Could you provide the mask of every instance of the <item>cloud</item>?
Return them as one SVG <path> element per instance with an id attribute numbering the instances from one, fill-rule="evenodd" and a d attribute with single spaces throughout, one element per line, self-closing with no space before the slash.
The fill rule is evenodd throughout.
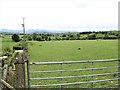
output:
<path id="1" fill-rule="evenodd" d="M 39 29 L 44 28 L 53 28 L 60 29 L 63 27 L 67 27 L 64 29 L 71 28 L 78 29 L 83 27 L 84 28 L 90 28 L 94 27 L 96 28 L 103 27 L 107 29 L 109 27 L 110 28 L 111 26 L 111 30 L 116 24 L 117 26 L 118 14 L 118 9 L 117 11 L 118 5 L 118 0 L 96 0 L 97 1 L 93 0 L 1 0 L 1 9 L 0 24 L 1 28 L 20 29 L 22 29 L 21 25 L 22 21 L 22 17 L 25 17 L 26 27 L 27 29 L 34 28 L 32 29 L 37 28 Z M 109 25 L 107 28 L 107 26 L 104 25 Z"/>

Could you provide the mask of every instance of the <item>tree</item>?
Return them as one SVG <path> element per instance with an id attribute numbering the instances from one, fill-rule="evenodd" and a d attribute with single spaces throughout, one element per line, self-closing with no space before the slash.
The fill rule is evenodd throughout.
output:
<path id="1" fill-rule="evenodd" d="M 37 36 L 36 32 L 35 34 L 34 32 L 32 35 L 33 40 L 36 40 Z"/>
<path id="2" fill-rule="evenodd" d="M 38 41 L 42 41 L 42 40 L 41 36 L 37 36 L 36 39 Z"/>
<path id="3" fill-rule="evenodd" d="M 45 35 L 44 37 L 47 42 L 48 38 L 47 35 L 46 37 Z"/>
<path id="4" fill-rule="evenodd" d="M 90 34 L 87 36 L 88 41 L 89 40 L 93 40 L 97 39 L 96 36 L 96 34 L 94 33 Z"/>
<path id="5" fill-rule="evenodd" d="M 80 34 L 78 32 L 77 37 L 80 37 Z"/>
<path id="6" fill-rule="evenodd" d="M 103 38 L 104 39 L 109 39 L 109 35 L 107 34 L 105 34 Z"/>
<path id="7" fill-rule="evenodd" d="M 32 36 L 28 35 L 27 37 L 30 42 L 32 40 Z"/>
<path id="8" fill-rule="evenodd" d="M 12 36 L 12 40 L 15 42 L 19 42 L 20 40 L 19 36 L 17 34 L 13 34 Z"/>
<path id="9" fill-rule="evenodd" d="M 51 39 L 49 36 L 48 40 L 50 41 Z"/>
<path id="10" fill-rule="evenodd" d="M 66 34 L 63 34 L 62 37 L 66 37 Z"/>

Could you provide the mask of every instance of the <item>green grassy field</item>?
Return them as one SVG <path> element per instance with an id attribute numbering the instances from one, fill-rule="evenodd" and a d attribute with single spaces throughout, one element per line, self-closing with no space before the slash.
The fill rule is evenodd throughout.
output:
<path id="1" fill-rule="evenodd" d="M 118 40 L 73 40 L 69 41 L 69 40 L 67 41 L 45 41 L 43 42 L 31 41 L 28 43 L 30 58 L 29 56 L 30 61 L 41 61 L 45 62 L 52 61 L 73 61 L 80 60 L 101 59 L 107 59 L 118 58 Z M 3 39 L 2 37 L 2 47 L 4 48 L 6 46 L 10 47 L 12 50 L 13 45 L 18 44 L 14 42 L 13 42 L 11 38 L 11 35 L 5 35 Z M 79 51 L 78 48 L 81 48 Z"/>
<path id="2" fill-rule="evenodd" d="M 12 51 L 13 44 L 14 46 L 16 43 L 12 41 L 11 35 L 4 35 L 4 38 L 2 38 L 2 48 L 6 47 L 10 47 Z"/>
<path id="3" fill-rule="evenodd" d="M 36 41 L 30 42 L 29 47 L 30 61 L 45 61 L 43 62 L 48 61 L 46 62 L 51 61 L 69 61 L 84 60 L 88 60 L 93 59 L 91 60 L 102 59 L 107 59 L 118 58 L 118 41 L 116 40 L 92 40 L 94 41 L 90 40 L 80 40 L 76 41 L 56 41 L 40 42 L 34 42 Z M 81 48 L 79 51 L 78 48 Z"/>
<path id="4" fill-rule="evenodd" d="M 35 61 L 38 62 L 48 62 L 71 61 L 90 60 L 100 60 L 109 59 L 118 58 L 118 41 L 116 40 L 81 40 L 75 41 L 75 40 L 73 41 L 55 41 L 41 42 L 37 42 L 35 41 L 29 42 L 29 55 L 30 53 L 29 60 L 33 62 Z M 82 78 L 66 79 L 62 79 L 62 81 L 59 79 L 51 80 L 45 81 L 47 80 L 41 80 L 33 81 L 30 83 L 39 85 L 44 84 L 54 84 L 71 82 L 83 82 L 91 80 L 91 77 L 87 77 L 89 78 Z M 34 66 L 34 65 L 30 67 L 31 72 L 34 71 L 54 70 L 58 70 L 60 69 L 60 65 L 50 65 Z M 68 65 L 63 65 L 62 68 L 64 70 L 76 69 L 80 69 L 91 68 L 92 66 L 91 64 L 66 64 Z M 62 76 L 73 76 L 90 75 L 91 73 L 91 71 L 78 71 L 76 72 L 62 72 Z M 34 78 L 34 77 L 37 78 L 41 77 L 42 78 L 49 77 L 53 77 L 60 76 L 60 72 L 56 72 L 58 73 L 47 73 L 31 74 L 31 77 Z M 97 70 L 94 71 L 94 74 L 99 74 L 113 72 L 117 72 L 118 69 L 117 68 L 113 68 L 113 69 Z M 113 63 L 97 63 L 93 66 L 95 67 L 100 67 L 113 66 L 117 65 L 117 61 L 116 63 L 111 62 Z M 113 82 L 109 82 L 95 83 L 94 86 L 96 88 L 101 86 L 102 85 L 107 85 L 111 86 L 118 82 L 116 81 L 111 81 Z M 112 75 L 106 75 L 108 76 L 103 76 L 95 77 L 95 80 L 108 79 L 117 77 L 117 74 L 115 77 Z M 75 87 L 91 87 L 91 84 L 81 84 L 83 85 L 79 85 L 65 86 L 70 88 Z M 79 51 L 78 48 L 81 48 Z"/>
<path id="5" fill-rule="evenodd" d="M 30 62 L 48 62 L 71 61 L 90 60 L 100 60 L 118 58 L 118 40 L 70 40 L 66 41 L 42 41 L 44 42 L 30 41 L 28 43 L 28 50 L 29 56 L 28 58 Z M 60 79 L 50 80 L 49 81 L 43 80 L 35 81 L 31 81 L 31 84 L 41 84 L 39 85 L 46 84 L 55 84 L 59 83 L 76 82 L 82 82 L 91 80 L 91 77 L 86 77 L 88 78 L 81 78 L 83 79 L 78 78 L 70 79 L 62 79 L 62 82 Z M 60 69 L 60 65 L 52 65 L 34 66 L 34 65 L 30 67 L 30 72 L 35 71 L 54 70 L 58 70 Z M 89 64 L 85 63 L 86 64 L 76 64 L 70 65 L 72 64 L 63 65 L 62 68 L 63 70 L 78 69 L 82 69 L 89 68 L 93 67 Z M 78 71 L 76 72 L 62 72 L 62 76 L 74 76 L 89 75 L 93 72 L 91 71 Z M 2 43 L 2 47 L 9 46 L 12 50 L 12 46 L 18 43 L 13 42 L 11 39 L 11 35 L 7 35 L 3 38 Z M 53 77 L 60 76 L 60 72 L 56 72 L 58 73 L 47 73 L 31 74 L 30 76 L 34 78 L 35 77 L 43 78 L 48 77 Z M 100 70 L 94 71 L 94 74 L 107 73 L 112 72 L 116 72 L 119 70 L 116 68 L 112 68 L 110 69 Z M 102 67 L 111 66 L 115 66 L 117 65 L 117 61 L 116 63 L 96 63 L 95 62 L 94 67 Z M 96 83 L 95 82 L 94 87 L 99 87 L 102 85 L 107 85 L 111 86 L 118 82 L 116 81 L 108 82 Z M 104 76 L 94 77 L 94 80 L 102 80 L 112 78 L 117 78 L 117 74 L 116 76 L 112 75 L 106 75 L 108 76 Z M 66 86 L 67 87 L 91 87 L 91 84 L 84 84 L 80 85 L 76 85 Z M 80 49 L 80 50 L 78 49 L 79 47 Z"/>

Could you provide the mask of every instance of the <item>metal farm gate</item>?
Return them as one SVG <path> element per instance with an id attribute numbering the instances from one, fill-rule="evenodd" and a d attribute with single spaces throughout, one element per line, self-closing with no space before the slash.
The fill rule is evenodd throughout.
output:
<path id="1" fill-rule="evenodd" d="M 29 62 L 28 65 L 28 88 L 64 88 L 118 88 L 119 86 L 120 73 L 118 71 L 120 67 L 119 68 L 119 63 L 120 59 L 109 59 L 107 60 L 89 60 L 77 61 L 73 61 L 55 62 Z"/>

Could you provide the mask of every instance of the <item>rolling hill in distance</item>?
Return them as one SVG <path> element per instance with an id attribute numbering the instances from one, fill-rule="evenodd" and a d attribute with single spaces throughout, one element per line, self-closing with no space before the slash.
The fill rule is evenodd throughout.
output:
<path id="1" fill-rule="evenodd" d="M 26 34 L 37 33 L 60 33 L 73 32 L 85 32 L 87 31 L 83 31 L 69 30 L 54 30 L 40 29 L 30 29 L 25 31 Z M 14 33 L 18 34 L 23 33 L 23 30 L 18 30 L 4 29 L 0 29 L 0 33 L 10 33 L 10 34 Z M 108 31 L 118 31 L 116 30 L 105 30 Z M 88 29 L 88 31 L 89 31 L 89 30 Z M 94 31 L 94 30 L 93 29 L 93 31 Z"/>

